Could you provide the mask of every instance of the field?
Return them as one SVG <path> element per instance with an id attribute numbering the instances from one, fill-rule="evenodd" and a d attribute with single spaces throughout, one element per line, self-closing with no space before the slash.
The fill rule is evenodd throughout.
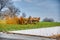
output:
<path id="1" fill-rule="evenodd" d="M 18 30 L 22 30 L 29 29 L 42 28 L 50 27 L 55 26 L 60 26 L 60 22 L 38 22 L 40 23 L 32 24 L 23 25 L 17 24 L 0 24 L 0 32 L 3 31 L 7 31 Z"/>

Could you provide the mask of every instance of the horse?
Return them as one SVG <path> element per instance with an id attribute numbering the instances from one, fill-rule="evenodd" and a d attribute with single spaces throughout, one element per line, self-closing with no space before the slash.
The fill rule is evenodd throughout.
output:
<path id="1" fill-rule="evenodd" d="M 22 24 L 24 24 L 24 18 L 21 16 L 19 19 L 19 23 Z"/>

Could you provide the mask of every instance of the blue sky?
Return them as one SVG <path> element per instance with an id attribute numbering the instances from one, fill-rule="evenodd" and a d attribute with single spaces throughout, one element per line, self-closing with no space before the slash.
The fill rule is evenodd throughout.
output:
<path id="1" fill-rule="evenodd" d="M 59 11 L 58 13 L 59 9 L 58 11 L 59 7 L 58 9 L 59 3 L 58 5 L 58 0 L 11 0 L 13 1 L 15 6 L 21 10 L 20 17 L 22 13 L 26 13 L 26 16 L 29 17 L 29 16 L 36 17 L 40 17 L 42 21 L 45 17 L 52 18 L 56 21 L 59 21 Z"/>

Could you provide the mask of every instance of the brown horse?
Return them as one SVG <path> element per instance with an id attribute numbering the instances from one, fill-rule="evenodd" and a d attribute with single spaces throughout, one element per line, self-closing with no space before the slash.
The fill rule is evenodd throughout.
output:
<path id="1" fill-rule="evenodd" d="M 38 17 L 34 18 L 33 17 L 32 22 L 39 22 L 40 18 L 41 17 L 37 18 Z"/>
<path id="2" fill-rule="evenodd" d="M 30 23 L 34 23 L 39 22 L 40 18 L 39 16 L 39 18 L 35 17 L 32 18 L 32 16 L 29 20 Z"/>
<path id="3" fill-rule="evenodd" d="M 28 18 L 24 18 L 24 23 L 26 24 L 30 24 L 34 23 L 39 22 L 40 18 L 39 16 L 39 18 L 35 17 L 30 17 Z"/>
<path id="4" fill-rule="evenodd" d="M 19 23 L 22 24 L 24 24 L 24 18 L 21 16 L 19 19 Z"/>
<path id="5" fill-rule="evenodd" d="M 28 24 L 28 18 L 24 18 L 24 24 Z"/>

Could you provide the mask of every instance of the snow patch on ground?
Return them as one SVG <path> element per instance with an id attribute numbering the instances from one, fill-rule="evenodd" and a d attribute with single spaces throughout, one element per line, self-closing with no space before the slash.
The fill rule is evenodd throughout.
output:
<path id="1" fill-rule="evenodd" d="M 50 36 L 58 34 L 60 34 L 60 26 L 57 26 L 55 27 L 43 28 L 34 29 L 24 30 L 13 31 L 9 31 L 9 32 L 15 33 L 28 34 L 33 35 L 46 36 Z"/>

